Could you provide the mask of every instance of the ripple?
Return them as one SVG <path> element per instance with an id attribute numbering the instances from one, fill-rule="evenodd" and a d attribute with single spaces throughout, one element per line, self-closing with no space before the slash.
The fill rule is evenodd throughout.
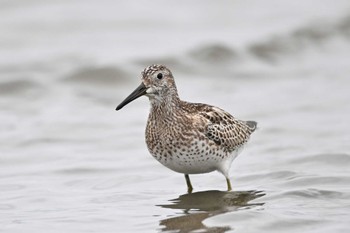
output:
<path id="1" fill-rule="evenodd" d="M 334 198 L 338 199 L 343 198 L 345 198 L 349 195 L 344 194 L 343 192 L 327 190 L 315 189 L 306 189 L 302 190 L 293 190 L 284 192 L 280 195 L 285 196 L 292 196 L 306 198 L 320 198 L 327 199 Z"/>
<path id="2" fill-rule="evenodd" d="M 89 85 L 99 85 L 106 86 L 119 84 L 127 82 L 128 78 L 130 75 L 125 71 L 118 68 L 112 67 L 90 67 L 88 68 L 82 68 L 73 72 L 64 79 L 64 81 L 69 82 L 80 84 Z"/>
<path id="3" fill-rule="evenodd" d="M 337 27 L 335 28 L 341 33 L 339 34 L 344 34 L 345 36 L 350 37 L 350 16 L 348 16 L 346 17 L 338 23 Z"/>
<path id="4" fill-rule="evenodd" d="M 190 57 L 195 60 L 198 61 L 212 64 L 214 62 L 219 62 L 214 64 L 216 65 L 219 63 L 225 63 L 232 60 L 237 58 L 239 56 L 232 49 L 228 47 L 221 44 L 211 44 L 213 45 L 208 45 L 192 50 L 189 54 Z"/>
<path id="5" fill-rule="evenodd" d="M 350 17 L 345 17 L 336 23 L 330 23 L 314 24 L 310 25 L 297 29 L 286 35 L 282 36 L 275 36 L 268 40 L 264 42 L 258 42 L 249 46 L 248 51 L 257 57 L 263 60 L 270 62 L 276 62 L 281 58 L 290 56 L 290 55 L 302 52 L 306 47 L 310 47 L 321 46 L 325 42 L 338 35 L 349 37 L 350 25 Z"/>
<path id="6" fill-rule="evenodd" d="M 58 170 L 54 173 L 69 175 L 79 175 L 86 174 L 107 173 L 114 172 L 114 169 L 103 168 L 89 167 L 76 167 L 72 168 L 66 168 Z"/>
<path id="7" fill-rule="evenodd" d="M 26 186 L 18 184 L 3 184 L 5 185 L 0 185 L 0 190 L 1 192 L 10 191 L 14 191 L 21 190 L 26 188 Z"/>
<path id="8" fill-rule="evenodd" d="M 35 95 L 41 91 L 42 89 L 41 85 L 36 82 L 32 81 L 24 80 L 12 80 L 14 81 L 10 81 L 0 82 L 0 95 L 3 96 L 18 96 L 32 94 L 30 95 Z"/>
<path id="9" fill-rule="evenodd" d="M 310 164 L 311 163 L 316 164 L 320 164 L 330 166 L 346 166 L 346 167 L 350 166 L 350 155 L 346 154 L 338 153 L 340 154 L 317 154 L 308 156 L 304 156 L 301 158 L 295 159 L 290 161 L 290 163 L 297 164 L 301 164 L 309 166 Z"/>
<path id="10" fill-rule="evenodd" d="M 349 184 L 350 180 L 350 177 L 346 176 L 322 176 L 320 175 L 314 176 L 308 175 L 310 176 L 299 176 L 289 180 L 283 184 L 284 186 L 293 187 L 309 186 L 310 187 L 318 185 L 318 186 L 322 185 L 327 185 L 336 186 Z"/>
<path id="11" fill-rule="evenodd" d="M 14 210 L 16 207 L 14 205 L 8 204 L 0 204 L 0 210 Z"/>
<path id="12" fill-rule="evenodd" d="M 260 173 L 248 175 L 246 175 L 238 177 L 238 179 L 242 182 L 244 182 L 254 180 L 287 180 L 292 179 L 298 176 L 298 175 L 296 172 L 284 170 L 283 171 L 279 171 L 264 173 Z"/>
<path id="13" fill-rule="evenodd" d="M 270 219 L 269 223 L 262 227 L 263 230 L 268 230 L 268 228 L 270 233 L 272 228 L 274 233 L 275 232 L 287 231 L 291 229 L 291 226 L 293 226 L 293 229 L 298 230 L 303 233 L 306 229 L 309 229 L 315 226 L 319 226 L 320 224 L 325 222 L 320 220 L 310 219 L 306 219 L 303 217 L 298 217 L 295 216 L 287 218 L 287 217 L 278 220 L 278 221 Z"/>

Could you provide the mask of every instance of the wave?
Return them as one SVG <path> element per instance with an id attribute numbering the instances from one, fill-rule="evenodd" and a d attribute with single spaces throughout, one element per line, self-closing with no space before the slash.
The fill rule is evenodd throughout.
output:
<path id="1" fill-rule="evenodd" d="M 286 35 L 276 35 L 264 42 L 259 42 L 252 44 L 248 47 L 248 51 L 256 57 L 266 61 L 275 61 L 283 57 L 289 56 L 297 53 L 301 53 L 308 47 L 319 47 L 323 45 L 329 41 L 333 38 L 337 36 L 341 36 L 345 40 L 350 40 L 350 16 L 342 18 L 339 22 L 333 23 L 320 23 L 311 25 L 297 29 Z"/>
<path id="2" fill-rule="evenodd" d="M 126 82 L 131 76 L 129 73 L 122 69 L 110 66 L 104 67 L 84 67 L 74 71 L 68 75 L 62 80 L 65 82 L 75 83 L 78 84 L 106 86 L 120 84 Z"/>
<path id="3" fill-rule="evenodd" d="M 2 82 L 0 84 L 0 96 L 13 96 L 32 95 L 36 95 L 42 91 L 43 89 L 41 85 L 37 82 L 29 80 L 21 79 L 17 80 L 14 80 Z"/>

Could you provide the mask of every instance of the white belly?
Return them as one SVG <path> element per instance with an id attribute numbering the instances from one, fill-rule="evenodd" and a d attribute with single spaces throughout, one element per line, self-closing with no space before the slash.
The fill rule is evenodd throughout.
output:
<path id="1" fill-rule="evenodd" d="M 205 147 L 199 146 L 193 147 L 181 147 L 174 149 L 171 151 L 164 150 L 164 148 L 161 150 L 150 151 L 153 157 L 166 167 L 176 172 L 187 174 L 193 174 L 208 173 L 217 170 L 225 175 L 228 175 L 229 169 L 233 160 L 234 160 L 240 151 L 241 150 L 237 150 L 232 153 L 229 153 L 222 150 L 218 150 L 217 148 L 208 148 L 204 143 Z M 195 145 L 202 145 L 203 142 L 200 142 Z"/>

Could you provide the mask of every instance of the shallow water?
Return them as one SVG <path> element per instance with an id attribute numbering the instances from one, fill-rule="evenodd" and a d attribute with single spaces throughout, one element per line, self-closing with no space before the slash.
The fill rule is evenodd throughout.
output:
<path id="1" fill-rule="evenodd" d="M 48 1 L 26 1 L 1 2 L 0 84 L 0 231 L 5 232 L 222 232 L 346 232 L 350 230 L 350 136 L 349 74 L 350 70 L 350 4 L 346 1 L 272 1 L 198 1 L 170 3 L 163 7 L 162 2 L 138 4 L 126 1 Z M 216 173 L 191 176 L 195 191 L 187 195 L 184 177 L 163 167 L 149 155 L 144 140 L 144 132 L 149 106 L 147 98 L 140 98 L 117 113 L 114 109 L 139 83 L 140 72 L 146 66 L 156 62 L 167 64 L 173 70 L 181 99 L 193 102 L 203 102 L 221 107 L 241 119 L 259 121 L 259 127 L 242 153 L 234 162 L 231 169 L 232 192 L 225 192 L 226 185 L 223 175 Z"/>

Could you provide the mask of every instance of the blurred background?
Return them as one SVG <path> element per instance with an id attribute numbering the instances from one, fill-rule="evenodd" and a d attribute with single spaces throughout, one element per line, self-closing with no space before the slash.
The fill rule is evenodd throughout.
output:
<path id="1" fill-rule="evenodd" d="M 289 1 L 285 0 L 153 1 L 84 1 L 0 0 L 0 231 L 11 232 L 35 231 L 40 232 L 152 232 L 163 231 L 188 232 L 192 230 L 203 232 L 296 232 L 344 232 L 349 229 L 350 188 L 350 123 L 350 2 L 346 0 L 321 0 Z M 141 98 L 116 113 L 115 108 L 140 82 L 140 72 L 147 66 L 154 63 L 166 64 L 173 71 L 181 99 L 193 102 L 203 102 L 221 107 L 240 119 L 259 121 L 259 129 L 239 157 L 234 161 L 231 172 L 234 191 L 254 190 L 245 194 L 248 198 L 227 197 L 233 204 L 223 204 L 209 209 L 191 205 L 193 201 L 182 203 L 186 188 L 183 177 L 163 167 L 149 155 L 144 140 L 144 133 L 149 107 L 148 98 Z M 225 190 L 225 182 L 219 173 L 192 176 L 195 191 Z M 204 197 L 205 203 L 222 198 L 213 193 Z M 168 207 L 175 200 L 183 204 Z M 255 202 L 245 202 L 260 197 Z"/>

